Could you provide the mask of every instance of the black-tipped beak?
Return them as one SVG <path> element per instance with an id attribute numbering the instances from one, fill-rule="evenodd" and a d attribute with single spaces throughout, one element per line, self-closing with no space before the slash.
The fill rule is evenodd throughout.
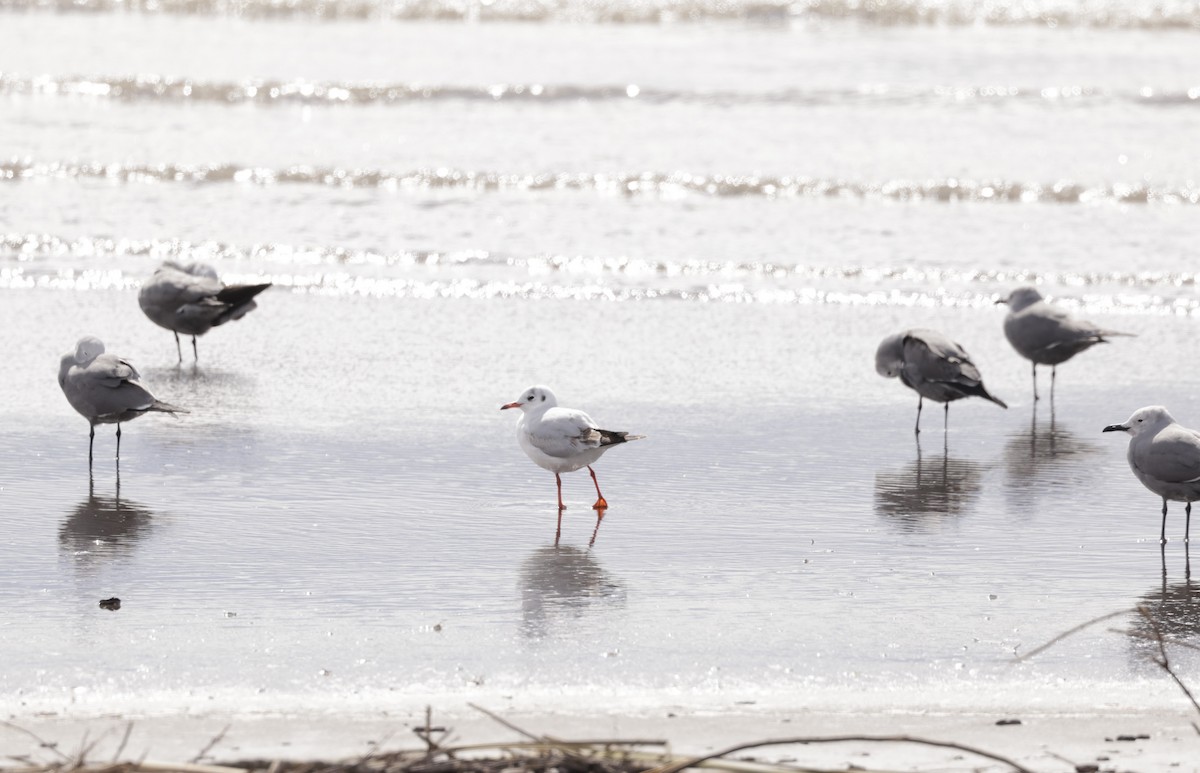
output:
<path id="1" fill-rule="evenodd" d="M 994 305 L 1005 304 L 1009 303 L 1007 298 L 1001 298 L 994 301 Z"/>
<path id="2" fill-rule="evenodd" d="M 1130 428 L 1122 424 L 1115 424 L 1113 425 L 1109 425 L 1103 428 L 1102 432 L 1109 432 L 1118 431 L 1127 432 Z"/>

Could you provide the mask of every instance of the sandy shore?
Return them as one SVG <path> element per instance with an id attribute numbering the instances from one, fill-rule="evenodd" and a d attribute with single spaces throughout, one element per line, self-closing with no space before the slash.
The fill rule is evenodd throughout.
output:
<path id="1" fill-rule="evenodd" d="M 530 732 L 567 740 L 637 739 L 665 741 L 675 754 L 700 755 L 744 743 L 774 739 L 855 736 L 906 736 L 965 745 L 1007 758 L 1038 771 L 1070 771 L 1094 764 L 1101 770 L 1200 771 L 1200 737 L 1195 718 L 1184 711 L 1111 711 L 1075 714 L 935 712 L 838 712 L 702 713 L 664 706 L 661 711 L 644 714 L 571 714 L 504 711 L 504 718 Z M 411 730 L 424 724 L 423 712 L 412 711 L 370 717 L 261 715 L 236 717 L 205 715 L 137 718 L 122 757 L 177 762 L 192 760 L 225 730 L 202 761 L 229 763 L 250 759 L 348 759 L 376 750 L 387 751 L 421 747 Z M 770 747 L 737 753 L 734 758 L 782 761 L 818 768 L 884 770 L 1002 770 L 1005 766 L 959 751 L 911 743 L 852 740 L 845 742 Z M 127 721 L 116 716 L 87 720 L 52 717 L 12 717 L 9 721 L 69 754 L 92 743 L 91 759 L 110 759 L 124 734 Z M 450 743 L 520 742 L 519 734 L 464 706 L 459 710 L 433 713 L 434 725 L 451 729 Z M 54 754 L 11 726 L 0 729 L 0 746 L 8 757 L 25 755 L 48 762 Z"/>

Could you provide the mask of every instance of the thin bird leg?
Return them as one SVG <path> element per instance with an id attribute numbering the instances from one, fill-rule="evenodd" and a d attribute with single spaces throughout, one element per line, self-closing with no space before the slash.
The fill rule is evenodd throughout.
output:
<path id="1" fill-rule="evenodd" d="M 89 438 L 89 469 L 93 458 L 93 448 L 95 431 L 94 430 L 94 424 L 90 425 Z"/>
<path id="2" fill-rule="evenodd" d="M 1032 375 L 1033 385 L 1034 399 L 1035 403 L 1040 399 L 1037 392 L 1036 361 L 1032 365 Z"/>
<path id="3" fill-rule="evenodd" d="M 944 404 L 944 434 L 948 432 L 948 418 L 949 402 Z"/>
<path id="4" fill-rule="evenodd" d="M 196 336 L 192 335 L 192 342 L 194 357 L 194 361 L 198 363 L 198 353 L 196 340 Z"/>
<path id="5" fill-rule="evenodd" d="M 117 440 L 116 447 L 116 458 L 119 462 L 120 445 L 121 431 L 120 427 L 120 423 L 118 421 L 117 425 L 116 436 Z"/>
<path id="6" fill-rule="evenodd" d="M 560 520 L 561 518 L 561 511 L 567 508 L 563 502 L 561 494 L 561 478 L 559 473 L 555 473 L 558 496 L 558 507 L 560 514 Z"/>
<path id="7" fill-rule="evenodd" d="M 604 516 L 604 510 L 599 510 L 597 514 L 597 520 L 590 540 L 588 544 L 589 548 L 593 546 L 596 540 L 600 526 Z"/>
<path id="8" fill-rule="evenodd" d="M 593 469 L 588 464 L 588 469 L 596 489 L 598 497 L 598 501 L 594 504 L 593 509 L 601 511 L 608 507 L 607 503 L 600 491 L 597 479 Z"/>
<path id="9" fill-rule="evenodd" d="M 1160 544 L 1166 545 L 1167 539 L 1165 535 L 1165 531 L 1168 508 L 1167 500 L 1164 496 L 1163 500 L 1162 517 L 1162 525 L 1160 535 Z"/>
<path id="10" fill-rule="evenodd" d="M 1056 375 L 1056 365 L 1052 365 L 1051 390 L 1050 395 L 1051 405 L 1053 411 L 1054 399 L 1055 395 Z"/>
<path id="11" fill-rule="evenodd" d="M 1185 521 L 1185 537 L 1184 541 L 1186 545 L 1190 540 L 1190 516 L 1192 503 L 1189 500 L 1186 505 L 1185 512 L 1186 516 Z"/>
<path id="12" fill-rule="evenodd" d="M 915 430 L 915 435 L 920 433 L 919 423 L 923 404 L 923 396 L 919 395 L 918 409 L 917 414 Z"/>
<path id="13" fill-rule="evenodd" d="M 178 363 L 182 365 L 182 351 L 179 337 L 178 332 L 174 331 L 173 332 L 177 346 L 178 359 Z"/>

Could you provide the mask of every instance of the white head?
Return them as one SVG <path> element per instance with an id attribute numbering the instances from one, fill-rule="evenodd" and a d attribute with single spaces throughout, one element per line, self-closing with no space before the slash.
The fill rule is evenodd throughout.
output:
<path id="1" fill-rule="evenodd" d="M 1154 433 L 1176 422 L 1164 406 L 1147 406 L 1135 411 L 1125 423 L 1106 426 L 1102 431 L 1106 432 L 1115 431 L 1123 431 L 1134 437 L 1144 433 Z"/>
<path id="2" fill-rule="evenodd" d="M 1008 304 L 1013 312 L 1018 312 L 1044 299 L 1036 288 L 1029 286 L 1013 289 L 1006 298 L 997 300 L 996 303 L 1003 303 Z"/>
<path id="3" fill-rule="evenodd" d="M 82 366 L 89 364 L 97 357 L 105 352 L 105 345 L 97 338 L 93 336 L 85 336 L 77 342 L 74 354 L 74 359 L 76 363 Z"/>
<path id="4" fill-rule="evenodd" d="M 883 340 L 877 350 L 876 357 L 876 370 L 879 375 L 889 378 L 893 378 L 898 376 L 904 365 L 903 356 L 903 343 L 906 333 L 899 333 L 888 337 Z"/>
<path id="5" fill-rule="evenodd" d="M 500 409 L 519 408 L 524 412 L 542 411 L 557 405 L 557 400 L 554 394 L 548 387 L 539 385 L 530 387 L 523 391 L 519 399 L 504 405 Z"/>

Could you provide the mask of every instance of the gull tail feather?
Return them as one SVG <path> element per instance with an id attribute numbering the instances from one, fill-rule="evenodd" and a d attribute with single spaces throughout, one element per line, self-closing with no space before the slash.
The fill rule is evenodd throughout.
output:
<path id="1" fill-rule="evenodd" d="M 596 430 L 600 435 L 600 446 L 602 447 L 646 438 L 646 436 L 642 435 L 631 435 L 627 432 L 598 429 Z"/>
<path id="2" fill-rule="evenodd" d="M 219 301 L 235 305 L 239 305 L 248 301 L 272 285 L 269 283 L 253 285 L 230 285 L 225 287 L 218 292 L 216 297 Z"/>
<path id="3" fill-rule="evenodd" d="M 146 410 L 151 411 L 164 412 L 176 417 L 176 414 L 189 414 L 190 411 L 159 400 L 155 399 L 154 403 Z"/>

